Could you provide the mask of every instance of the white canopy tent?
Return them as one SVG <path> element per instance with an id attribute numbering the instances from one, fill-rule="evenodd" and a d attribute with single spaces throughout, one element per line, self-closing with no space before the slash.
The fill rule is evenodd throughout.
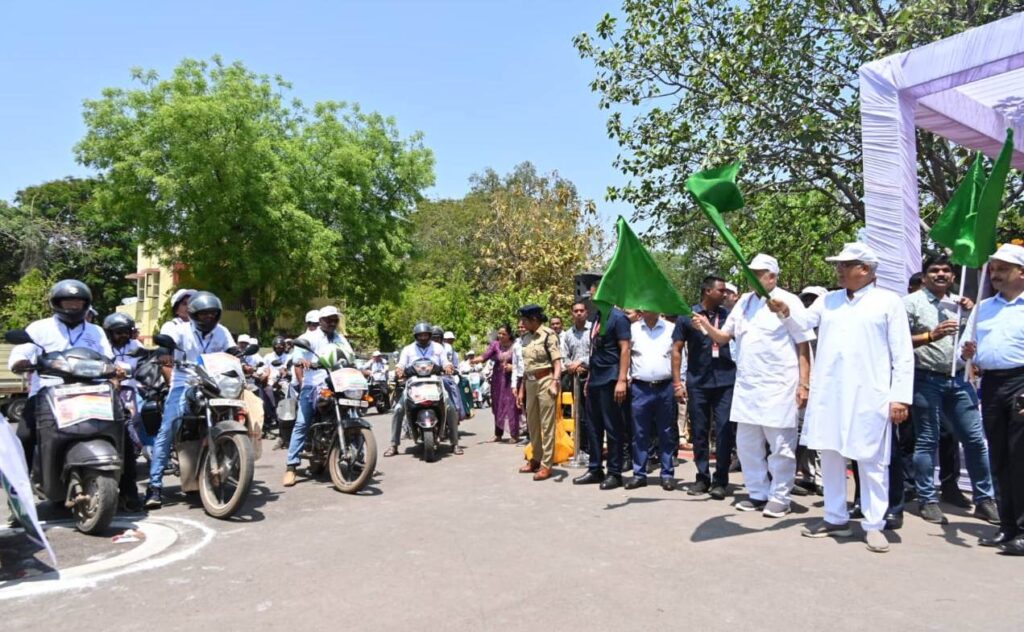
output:
<path id="1" fill-rule="evenodd" d="M 861 111 L 864 164 L 864 194 L 868 243 L 879 253 L 878 285 L 904 294 L 909 276 L 921 268 L 921 237 L 915 127 L 923 128 L 965 147 L 996 157 L 1005 141 L 1007 127 L 1014 130 L 1015 151 L 1011 162 L 1016 169 L 1024 169 L 1024 13 L 1020 13 L 931 44 L 866 64 L 860 68 Z"/>

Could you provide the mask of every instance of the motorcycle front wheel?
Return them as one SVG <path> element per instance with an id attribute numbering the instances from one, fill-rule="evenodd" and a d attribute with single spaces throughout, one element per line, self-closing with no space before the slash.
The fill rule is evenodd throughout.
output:
<path id="1" fill-rule="evenodd" d="M 221 434 L 203 453 L 199 471 L 199 495 L 205 510 L 210 516 L 221 519 L 228 518 L 240 509 L 248 494 L 252 483 L 254 470 L 253 449 L 249 437 L 243 433 Z"/>
<path id="2" fill-rule="evenodd" d="M 336 440 L 333 445 L 328 458 L 330 476 L 333 484 L 338 491 L 345 493 L 356 493 L 366 486 L 374 473 L 377 459 L 377 448 L 374 435 L 370 429 L 364 428 L 345 430 L 348 448 L 343 455 L 341 448 L 340 441 Z"/>
<path id="3" fill-rule="evenodd" d="M 429 463 L 435 460 L 437 445 L 436 439 L 433 430 L 424 430 L 422 434 L 423 450 L 423 460 Z"/>
<path id="4" fill-rule="evenodd" d="M 95 534 L 106 529 L 110 524 L 116 513 L 118 499 L 118 481 L 110 472 L 86 471 L 76 485 L 78 494 L 86 497 L 81 502 L 77 502 L 72 509 L 77 529 L 84 534 Z"/>

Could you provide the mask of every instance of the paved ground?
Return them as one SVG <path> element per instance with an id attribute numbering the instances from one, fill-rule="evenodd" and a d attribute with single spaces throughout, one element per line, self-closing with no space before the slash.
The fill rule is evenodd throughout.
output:
<path id="1" fill-rule="evenodd" d="M 412 630 L 638 629 L 670 626 L 712 629 L 951 629 L 1020 630 L 1024 619 L 1024 560 L 1004 557 L 976 546 L 976 537 L 991 528 L 949 508 L 949 526 L 930 525 L 909 514 L 888 555 L 870 554 L 859 539 L 818 541 L 799 537 L 800 525 L 821 515 L 820 498 L 782 521 L 736 512 L 729 501 L 719 502 L 653 487 L 631 492 L 572 487 L 569 471 L 540 484 L 516 473 L 522 453 L 514 446 L 489 444 L 491 415 L 483 412 L 465 425 L 466 454 L 426 465 L 411 453 L 378 462 L 380 473 L 370 490 L 359 497 L 336 493 L 326 481 L 301 480 L 294 489 L 282 489 L 283 452 L 266 450 L 256 469 L 256 492 L 242 516 L 227 522 L 213 520 L 183 499 L 136 523 L 148 532 L 144 543 L 112 544 L 109 538 L 90 538 L 62 528 L 51 529 L 64 576 L 57 581 L 44 574 L 0 585 L 0 610 L 4 631 L 81 623 L 110 630 L 138 630 L 141 623 L 160 630 L 217 625 L 224 630 L 301 629 Z M 21 535 L 0 535 L 0 562 L 8 575 L 38 569 Z M 387 419 L 373 417 L 379 442 L 386 436 Z M 693 466 L 685 463 L 677 472 L 684 482 L 693 481 Z"/>

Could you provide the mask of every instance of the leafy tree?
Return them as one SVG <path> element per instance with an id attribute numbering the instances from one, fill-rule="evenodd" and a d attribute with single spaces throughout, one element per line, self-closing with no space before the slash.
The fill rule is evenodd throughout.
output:
<path id="1" fill-rule="evenodd" d="M 115 216 L 135 221 L 142 243 L 186 264 L 198 283 L 234 302 L 247 313 L 252 331 L 268 330 L 279 313 L 300 313 L 315 295 L 332 295 L 357 303 L 394 293 L 396 274 L 408 249 L 406 221 L 422 189 L 433 183 L 433 158 L 418 134 L 402 140 L 392 120 L 335 102 L 317 103 L 311 110 L 296 100 L 286 103 L 285 92 L 291 87 L 281 79 L 255 74 L 238 62 L 226 65 L 215 56 L 211 63 L 185 59 L 166 80 L 151 71 L 132 70 L 136 89 L 107 88 L 99 99 L 85 101 L 86 135 L 76 147 L 77 160 L 104 173 L 97 200 Z"/>
<path id="2" fill-rule="evenodd" d="M 48 316 L 52 313 L 49 304 L 49 291 L 56 279 L 52 277 L 47 277 L 40 269 L 34 269 L 21 276 L 20 280 L 10 288 L 9 297 L 0 306 L 0 325 L 5 329 L 23 328 L 34 321 Z"/>
<path id="3" fill-rule="evenodd" d="M 743 184 L 750 197 L 770 204 L 779 195 L 815 193 L 820 210 L 835 217 L 830 222 L 863 221 L 864 207 L 860 182 L 862 162 L 857 68 L 865 62 L 941 38 L 1024 9 L 1022 0 L 981 0 L 966 3 L 943 0 L 904 0 L 884 3 L 853 0 L 750 0 L 741 4 L 724 0 L 623 0 L 623 20 L 606 14 L 592 33 L 579 34 L 573 41 L 582 58 L 593 60 L 598 72 L 590 87 L 601 96 L 600 107 L 611 110 L 607 123 L 608 134 L 623 148 L 614 163 L 630 180 L 625 186 L 609 188 L 609 198 L 635 205 L 638 217 L 653 219 L 673 244 L 694 245 L 702 239 L 693 205 L 683 193 L 683 182 L 690 173 L 714 163 L 743 159 Z M 963 174 L 964 151 L 927 132 L 917 132 L 920 187 L 926 196 L 925 218 L 945 205 Z M 1024 180 L 1015 172 L 1009 186 L 1008 201 L 1019 215 Z M 753 202 L 748 205 L 748 219 L 763 210 Z"/>

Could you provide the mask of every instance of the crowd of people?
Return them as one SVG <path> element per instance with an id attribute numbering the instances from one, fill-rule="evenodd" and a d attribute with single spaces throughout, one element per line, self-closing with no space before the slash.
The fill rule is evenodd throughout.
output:
<path id="1" fill-rule="evenodd" d="M 839 287 L 831 291 L 813 285 L 795 295 L 779 286 L 780 270 L 776 258 L 759 253 L 748 266 L 769 295 L 739 294 L 724 279 L 710 275 L 702 282 L 700 302 L 685 316 L 616 308 L 600 315 L 586 298 L 572 306 L 571 328 L 533 304 L 521 309 L 517 334 L 506 323 L 485 355 L 498 361 L 493 382 L 496 441 L 507 431 L 515 438 L 524 414 L 534 456 L 519 470 L 539 481 L 552 476 L 555 406 L 560 389 L 574 389 L 589 466 L 573 483 L 631 490 L 648 485 L 648 472 L 659 471 L 663 489 L 677 490 L 674 467 L 681 440 L 692 446 L 697 475 L 684 491 L 723 501 L 730 493 L 730 470 L 738 463 L 748 495 L 734 507 L 776 519 L 791 512 L 791 496 L 818 492 L 824 496 L 824 517 L 801 531 L 808 538 L 853 536 L 850 517 L 860 517 L 868 550 L 885 553 L 890 545 L 883 532 L 903 526 L 905 497 L 915 496 L 923 521 L 946 524 L 939 500 L 973 508 L 973 516 L 999 527 L 979 544 L 1024 556 L 1024 247 L 1005 244 L 990 258 L 988 273 L 995 295 L 978 304 L 952 293 L 956 272 L 946 256 L 928 257 L 905 297 L 876 286 L 877 253 L 863 243 L 851 243 L 829 261 L 835 265 Z M 957 487 L 961 445 L 973 495 L 966 499 Z M 847 465 L 853 469 L 856 489 L 851 509 L 847 492 Z M 936 453 L 951 454 L 943 460 L 941 489 L 935 483 Z"/>

